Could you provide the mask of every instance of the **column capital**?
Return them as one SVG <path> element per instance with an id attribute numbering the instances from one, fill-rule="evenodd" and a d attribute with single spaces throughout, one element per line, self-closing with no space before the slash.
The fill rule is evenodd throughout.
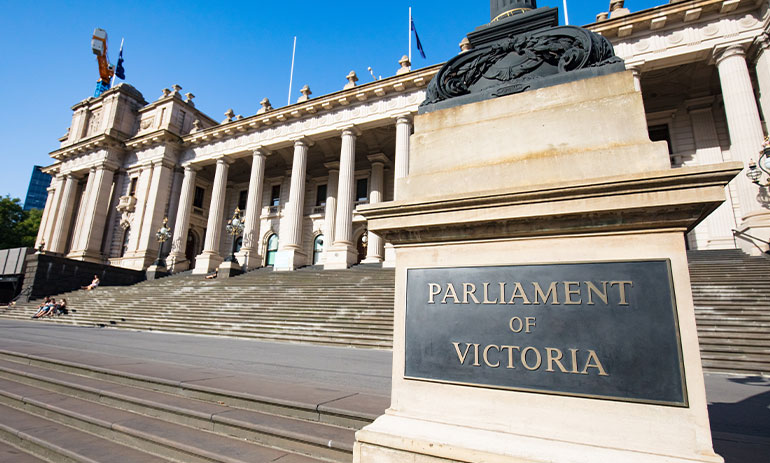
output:
<path id="1" fill-rule="evenodd" d="M 219 164 L 225 164 L 229 165 L 233 163 L 234 161 L 233 159 L 226 156 L 226 155 L 222 155 L 216 158 L 216 163 Z"/>
<path id="2" fill-rule="evenodd" d="M 182 165 L 182 166 L 185 172 L 196 172 L 200 170 L 201 166 L 198 165 L 191 162 L 189 162 Z"/>
<path id="3" fill-rule="evenodd" d="M 759 48 L 766 51 L 770 51 L 770 33 L 766 32 L 764 32 L 758 36 L 755 40 L 755 44 L 757 44 Z"/>
<path id="4" fill-rule="evenodd" d="M 268 156 L 272 154 L 272 151 L 263 146 L 260 145 L 252 149 L 252 156 L 256 157 L 257 156 L 267 157 Z"/>
<path id="5" fill-rule="evenodd" d="M 746 49 L 745 44 L 737 43 L 725 45 L 719 45 L 715 46 L 712 52 L 714 59 L 715 64 L 718 66 L 724 59 L 735 56 L 741 56 L 745 58 L 746 54 Z"/>
<path id="6" fill-rule="evenodd" d="M 340 167 L 340 162 L 338 161 L 332 161 L 324 163 L 324 167 L 325 167 L 330 171 L 335 170 L 333 171 L 338 171 Z"/>
<path id="7" fill-rule="evenodd" d="M 373 164 L 379 163 L 385 165 L 389 165 L 390 161 L 385 154 L 381 153 L 375 153 L 367 156 L 367 159 Z"/>
<path id="8" fill-rule="evenodd" d="M 360 136 L 362 133 L 360 129 L 356 125 L 352 124 L 348 124 L 346 125 L 338 126 L 337 129 L 340 133 L 341 136 Z"/>
<path id="9" fill-rule="evenodd" d="M 391 117 L 396 123 L 397 124 L 411 124 L 414 116 L 412 112 L 408 111 L 406 112 L 398 113 L 394 115 Z"/>
<path id="10" fill-rule="evenodd" d="M 310 147 L 314 145 L 314 141 L 309 138 L 305 136 L 299 136 L 290 139 L 295 147 L 300 146 Z"/>

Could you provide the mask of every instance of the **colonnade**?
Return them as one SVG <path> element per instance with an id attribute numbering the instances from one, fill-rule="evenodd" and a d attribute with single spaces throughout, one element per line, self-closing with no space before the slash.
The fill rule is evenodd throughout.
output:
<path id="1" fill-rule="evenodd" d="M 355 178 L 356 138 L 362 133 L 353 125 L 340 128 L 341 147 L 339 161 L 327 162 L 328 178 L 323 231 L 325 244 L 323 262 L 325 269 L 347 268 L 357 261 L 358 253 L 353 234 L 353 214 L 355 207 Z M 309 263 L 310 259 L 306 252 L 308 242 L 303 244 L 303 235 L 308 151 L 314 143 L 309 137 L 298 137 L 292 140 L 293 148 L 289 195 L 288 200 L 283 206 L 279 229 L 279 247 L 274 264 L 275 270 L 291 270 Z M 261 266 L 265 257 L 259 254 L 262 197 L 265 186 L 265 160 L 272 154 L 269 148 L 260 146 L 252 150 L 247 204 L 244 216 L 243 244 L 238 254 L 240 264 L 249 269 Z M 216 268 L 224 259 L 220 252 L 224 219 L 231 211 L 224 211 L 230 159 L 224 154 L 217 158 L 203 252 L 195 258 L 195 273 L 207 273 Z M 172 249 L 168 259 L 175 271 L 186 269 L 184 249 L 189 228 L 196 174 L 200 166 L 192 163 L 185 166 L 176 222 L 173 227 Z M 408 154 L 412 120 L 406 114 L 395 118 L 396 128 L 395 179 L 408 175 Z M 368 156 L 371 166 L 369 202 L 374 203 L 383 201 L 385 184 L 384 169 L 389 160 L 382 154 Z M 382 262 L 384 257 L 384 243 L 380 237 L 367 231 L 367 251 L 364 262 Z"/>

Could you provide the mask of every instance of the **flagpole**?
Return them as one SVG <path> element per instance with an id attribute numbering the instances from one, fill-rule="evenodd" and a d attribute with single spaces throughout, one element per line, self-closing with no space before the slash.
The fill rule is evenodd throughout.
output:
<path id="1" fill-rule="evenodd" d="M 567 6 L 567 0 L 563 0 L 564 13 L 565 21 L 565 25 L 569 25 L 568 13 Z"/>
<path id="2" fill-rule="evenodd" d="M 293 79 L 293 74 L 295 58 L 296 46 L 297 37 L 295 36 L 294 38 L 294 42 L 292 56 L 292 60 L 290 78 L 289 90 L 288 99 L 287 105 L 291 105 L 291 95 Z"/>
<path id="3" fill-rule="evenodd" d="M 121 41 L 119 56 L 120 57 L 122 53 L 122 50 L 124 42 L 124 38 L 122 36 Z M 110 85 L 111 89 L 114 85 L 114 81 L 117 75 L 113 74 Z"/>
<path id="4" fill-rule="evenodd" d="M 410 63 L 411 63 L 412 57 L 412 31 L 411 33 L 412 27 L 412 9 L 413 8 L 409 7 L 409 25 L 408 29 L 409 33 L 409 41 L 408 39 L 409 46 L 409 50 L 408 55 Z"/>

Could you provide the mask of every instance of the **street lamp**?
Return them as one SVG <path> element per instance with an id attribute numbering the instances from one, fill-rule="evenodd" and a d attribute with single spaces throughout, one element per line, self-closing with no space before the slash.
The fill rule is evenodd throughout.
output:
<path id="1" fill-rule="evenodd" d="M 244 228 L 244 224 L 240 209 L 236 207 L 232 218 L 227 222 L 226 229 L 227 233 L 232 236 L 232 242 L 231 255 L 226 258 L 224 262 L 238 262 L 234 255 L 235 251 L 237 237 L 243 233 Z"/>
<path id="2" fill-rule="evenodd" d="M 156 260 L 153 265 L 160 267 L 164 267 L 166 266 L 165 262 L 162 258 L 162 248 L 164 243 L 171 237 L 172 231 L 171 229 L 167 227 L 168 222 L 168 218 L 166 216 L 163 221 L 162 227 L 156 232 L 156 238 L 159 244 L 158 256 Z"/>
<path id="3" fill-rule="evenodd" d="M 770 182 L 768 185 L 763 185 L 760 181 L 763 172 L 770 176 L 770 138 L 766 137 L 762 145 L 762 149 L 760 152 L 760 156 L 757 163 L 752 160 L 749 161 L 749 170 L 746 172 L 746 176 L 754 183 L 760 186 L 770 186 Z"/>

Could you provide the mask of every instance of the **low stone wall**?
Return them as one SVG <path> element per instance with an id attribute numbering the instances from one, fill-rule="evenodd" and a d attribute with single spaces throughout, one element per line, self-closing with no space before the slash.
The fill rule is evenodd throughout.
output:
<path id="1" fill-rule="evenodd" d="M 146 276 L 144 272 L 101 264 L 87 262 L 42 254 L 33 254 L 27 257 L 24 284 L 21 292 L 27 300 L 40 298 L 75 290 L 90 283 L 95 275 L 99 276 L 102 286 L 124 286 L 131 285 L 144 280 Z"/>

